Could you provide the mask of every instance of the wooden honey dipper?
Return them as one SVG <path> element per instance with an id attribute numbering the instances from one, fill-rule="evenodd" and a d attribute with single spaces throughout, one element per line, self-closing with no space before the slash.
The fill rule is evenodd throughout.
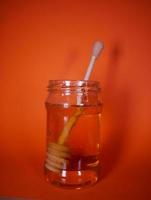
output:
<path id="1" fill-rule="evenodd" d="M 82 113 L 83 109 L 81 106 L 80 108 L 76 108 L 75 112 L 73 114 L 69 119 L 65 125 L 63 129 L 60 134 L 59 139 L 58 137 L 57 143 L 49 143 L 47 149 L 47 157 L 45 163 L 45 167 L 49 170 L 53 172 L 59 172 L 66 169 L 67 163 L 68 163 L 71 156 L 69 148 L 63 144 L 66 142 L 66 141 L 72 128 Z M 94 44 L 92 53 L 91 57 L 90 62 L 85 75 L 84 80 L 89 80 L 91 74 L 96 60 L 100 54 L 103 48 L 103 43 L 99 41 L 96 41 Z M 77 99 L 77 105 L 81 105 L 80 104 L 82 100 L 81 97 Z"/>

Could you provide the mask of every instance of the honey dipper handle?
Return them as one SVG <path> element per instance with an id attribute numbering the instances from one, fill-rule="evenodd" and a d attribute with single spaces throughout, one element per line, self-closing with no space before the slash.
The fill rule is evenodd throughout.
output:
<path id="1" fill-rule="evenodd" d="M 76 121 L 81 114 L 82 112 L 82 108 L 77 108 L 75 112 L 68 121 L 65 125 L 61 133 L 60 134 L 60 135 L 57 142 L 59 144 L 64 144 L 64 143 L 66 140 L 70 132 L 70 131 L 75 123 L 76 123 Z M 98 41 L 97 40 L 94 44 L 92 53 L 89 65 L 88 66 L 84 79 L 85 80 L 89 80 L 91 74 L 95 63 L 95 61 L 98 57 L 103 49 L 103 45 L 104 46 L 102 42 Z M 80 104 L 81 100 L 82 99 L 78 99 L 78 104 Z"/>
<path id="2" fill-rule="evenodd" d="M 81 108 L 77 108 L 73 115 L 71 116 L 65 125 L 62 131 L 61 132 L 59 137 L 57 143 L 63 145 L 66 140 L 69 134 L 71 129 L 74 125 L 76 122 L 78 118 L 81 114 L 83 109 Z"/>

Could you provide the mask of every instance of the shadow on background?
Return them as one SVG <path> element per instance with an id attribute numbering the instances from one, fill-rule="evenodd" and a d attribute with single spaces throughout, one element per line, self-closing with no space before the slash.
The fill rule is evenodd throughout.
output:
<path id="1" fill-rule="evenodd" d="M 112 172 L 118 163 L 122 155 L 122 153 L 125 143 L 126 136 L 128 132 L 129 122 L 129 118 L 131 114 L 131 99 L 130 88 L 125 84 L 121 83 L 121 84 L 120 88 L 118 85 L 119 83 L 117 82 L 118 78 L 118 72 L 121 66 L 120 65 L 120 60 L 122 52 L 122 49 L 119 43 L 115 43 L 111 49 L 111 52 L 109 56 L 109 63 L 107 67 L 108 68 L 107 72 L 107 76 L 105 82 L 103 94 L 103 100 L 104 104 L 103 113 L 103 117 L 102 122 L 109 128 L 105 129 L 108 130 L 102 134 L 107 134 L 107 136 L 105 140 L 102 145 L 101 162 L 102 163 L 101 170 L 101 178 L 104 178 L 109 175 L 110 172 Z"/>

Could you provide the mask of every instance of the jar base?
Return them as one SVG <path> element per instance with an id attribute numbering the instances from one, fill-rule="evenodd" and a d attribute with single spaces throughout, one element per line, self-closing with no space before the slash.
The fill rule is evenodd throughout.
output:
<path id="1" fill-rule="evenodd" d="M 71 171 L 64 170 L 58 173 L 53 172 L 49 171 L 46 172 L 46 181 L 57 187 L 71 189 L 79 189 L 86 188 L 92 186 L 98 182 L 99 181 L 99 177 L 98 172 L 97 172 L 93 170 L 89 170 Z"/>

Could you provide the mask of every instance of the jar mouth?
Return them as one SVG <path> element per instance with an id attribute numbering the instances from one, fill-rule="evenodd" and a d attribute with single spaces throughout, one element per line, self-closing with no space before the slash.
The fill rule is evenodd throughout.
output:
<path id="1" fill-rule="evenodd" d="M 98 90 L 100 89 L 100 83 L 99 81 L 89 80 L 49 80 L 48 89 L 54 89 L 52 88 L 56 89 L 55 88 L 57 89 L 57 87 L 62 88 L 77 88 L 75 87 L 80 88 L 87 87 L 91 89 L 95 89 Z"/>

